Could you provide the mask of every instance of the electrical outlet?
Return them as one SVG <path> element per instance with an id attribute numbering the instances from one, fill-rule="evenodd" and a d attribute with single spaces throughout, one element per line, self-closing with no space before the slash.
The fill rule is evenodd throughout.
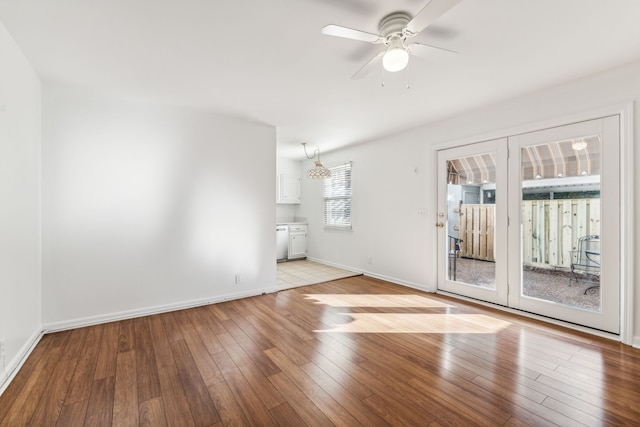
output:
<path id="1" fill-rule="evenodd" d="M 372 256 L 368 256 L 366 259 L 367 264 L 372 264 L 373 260 Z"/>
<path id="2" fill-rule="evenodd" d="M 235 284 L 239 284 L 240 282 L 240 274 L 236 274 L 235 277 Z"/>

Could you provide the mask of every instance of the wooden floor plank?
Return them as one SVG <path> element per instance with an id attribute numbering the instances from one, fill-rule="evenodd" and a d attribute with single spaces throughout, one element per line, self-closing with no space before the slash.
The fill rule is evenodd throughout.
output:
<path id="1" fill-rule="evenodd" d="M 62 338 L 68 338 L 69 332 L 56 333 L 50 340 L 48 351 L 38 362 L 32 374 L 26 381 L 19 394 L 11 403 L 4 403 L 0 399 L 0 408 L 5 404 L 11 404 L 10 410 L 2 421 L 3 425 L 12 426 L 27 425 L 30 419 L 32 418 L 37 407 L 45 392 L 48 399 L 50 394 L 56 391 L 47 389 L 52 374 L 56 368 L 58 362 L 62 356 L 64 348 L 59 343 Z"/>
<path id="2" fill-rule="evenodd" d="M 157 367 L 159 369 L 167 366 L 174 365 L 173 355 L 172 354 L 171 349 L 162 318 L 160 315 L 154 315 L 149 317 L 149 325 Z"/>
<path id="3" fill-rule="evenodd" d="M 303 426 L 306 424 L 302 418 L 296 413 L 289 403 L 283 403 L 283 404 L 271 409 L 270 408 L 270 413 L 275 420 L 277 420 L 278 426 L 285 427 L 298 427 Z"/>
<path id="4" fill-rule="evenodd" d="M 144 401 L 161 395 L 161 390 L 156 360 L 155 359 L 155 351 L 150 330 L 148 317 L 143 317 L 134 319 L 134 326 L 136 365 L 135 375 L 137 375 L 138 397 L 139 401 Z"/>
<path id="5" fill-rule="evenodd" d="M 262 351 L 273 347 L 274 345 L 271 341 L 267 339 L 259 332 L 243 317 L 238 321 L 232 319 L 223 322 L 224 328 L 227 332 L 234 340 L 252 360 L 255 365 L 260 369 L 264 376 L 268 376 L 273 374 L 279 372 L 279 369 L 269 358 L 264 355 Z M 243 324 L 242 329 L 238 324 Z"/>
<path id="6" fill-rule="evenodd" d="M 226 383 L 233 394 L 236 401 L 242 409 L 246 417 L 251 420 L 257 425 L 270 425 L 275 423 L 263 402 L 260 396 L 258 396 L 226 351 L 222 352 L 216 352 L 213 356 L 215 361 L 223 375 Z"/>
<path id="7" fill-rule="evenodd" d="M 640 425 L 640 351 L 620 343 L 448 297 L 421 292 L 376 279 L 361 276 L 234 301 L 87 327 L 43 336 L 0 400 L 0 426 L 49 425 L 69 426 L 96 425 L 198 426 L 255 425 L 363 425 L 372 426 L 397 425 L 461 426 L 474 425 L 535 426 Z"/>
<path id="8" fill-rule="evenodd" d="M 162 427 L 167 426 L 164 409 L 163 399 L 160 397 L 156 397 L 140 403 L 139 408 L 139 425 L 142 427 Z M 183 425 L 189 425 L 186 421 Z"/>
<path id="9" fill-rule="evenodd" d="M 94 380 L 88 405 L 85 421 L 85 426 L 89 427 L 106 426 L 111 426 L 112 424 L 115 379 L 114 375 Z M 114 343 L 117 343 L 117 335 L 115 335 Z"/>
<path id="10" fill-rule="evenodd" d="M 159 377 L 161 386 L 166 422 L 168 426 L 183 426 L 187 427 L 195 425 L 186 394 L 179 375 L 176 365 L 169 365 L 159 369 Z"/>
<path id="11" fill-rule="evenodd" d="M 35 372 L 43 362 L 43 360 L 47 354 L 52 339 L 52 335 L 44 335 L 33 350 L 31 355 L 25 362 L 21 370 L 16 375 L 12 382 L 0 397 L 5 404 L 0 405 L 0 426 L 9 412 L 13 402 L 20 397 L 24 386 L 28 383 L 33 381 L 33 376 Z"/>
<path id="12" fill-rule="evenodd" d="M 33 425 L 44 425 L 48 423 L 50 419 L 57 419 L 62 409 L 65 400 L 66 394 L 74 372 L 77 363 L 77 359 L 67 359 L 62 357 L 51 376 L 50 380 L 47 385 L 47 389 L 39 403 L 33 416 L 30 422 Z"/>
<path id="13" fill-rule="evenodd" d="M 276 388 L 284 391 L 288 402 L 300 417 L 304 421 L 305 425 L 316 426 L 335 426 L 319 408 L 298 389 L 289 379 L 284 372 L 280 372 L 269 377 L 269 379 Z"/>
<path id="14" fill-rule="evenodd" d="M 185 341 L 192 355 L 204 383 L 207 387 L 225 380 L 222 375 L 196 330 L 191 330 L 184 332 Z"/>
<path id="15" fill-rule="evenodd" d="M 135 426 L 139 423 L 138 390 L 136 356 L 136 352 L 131 350 L 130 351 L 118 353 L 116 365 L 116 372 L 114 398 L 113 417 L 113 426 Z M 120 349 L 126 348 L 121 345 Z M 133 348 L 128 345 L 127 348 Z"/>
<path id="16" fill-rule="evenodd" d="M 350 390 L 349 384 L 345 382 L 344 386 L 329 375 L 314 363 L 310 363 L 299 368 L 310 378 L 332 396 L 356 419 L 364 426 L 384 426 L 388 424 L 381 418 L 371 411 L 366 409 L 362 403 Z"/>
<path id="17" fill-rule="evenodd" d="M 118 352 L 129 352 L 135 349 L 135 340 L 134 319 L 127 319 L 119 322 L 119 331 L 118 348 Z"/>
<path id="18" fill-rule="evenodd" d="M 276 348 L 264 351 L 279 367 L 284 372 L 291 382 L 303 392 L 308 399 L 315 404 L 334 425 L 347 427 L 360 424 L 342 405 L 307 375 L 295 364 Z"/>
<path id="19" fill-rule="evenodd" d="M 89 399 L 66 404 L 62 408 L 57 421 L 57 426 L 79 427 L 84 426 L 88 405 Z M 53 420 L 52 416 L 51 420 Z"/>
<path id="20" fill-rule="evenodd" d="M 196 364 L 184 340 L 177 340 L 171 342 L 172 351 L 190 408 L 193 417 L 199 425 L 211 425 L 221 420 L 210 397 L 207 387 L 202 378 L 199 372 Z"/>
<path id="21" fill-rule="evenodd" d="M 217 382 L 208 387 L 211 398 L 214 403 L 215 407 L 219 414 L 223 425 L 242 426 L 249 426 L 252 424 L 243 413 L 242 409 L 236 400 L 228 386 L 225 382 Z"/>
<path id="22" fill-rule="evenodd" d="M 80 352 L 78 361 L 65 401 L 65 405 L 68 405 L 88 400 L 90 395 L 101 343 L 104 330 L 104 325 L 100 324 L 86 328 L 88 330 L 84 348 Z M 76 410 L 79 407 L 75 406 Z"/>
<path id="23" fill-rule="evenodd" d="M 94 379 L 96 380 L 109 377 L 113 377 L 115 375 L 117 354 L 118 350 L 119 334 L 119 322 L 112 322 L 104 325 L 104 332 L 103 332 L 94 373 Z"/>

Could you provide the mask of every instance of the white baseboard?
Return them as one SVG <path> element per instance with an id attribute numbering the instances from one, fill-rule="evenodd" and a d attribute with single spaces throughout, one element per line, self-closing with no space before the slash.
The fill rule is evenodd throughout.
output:
<path id="1" fill-rule="evenodd" d="M 317 258 L 311 257 L 307 257 L 307 260 L 334 267 L 343 269 L 355 272 L 365 274 L 362 270 L 348 266 L 332 262 Z"/>
<path id="2" fill-rule="evenodd" d="M 631 343 L 632 347 L 636 348 L 640 348 L 640 336 L 634 336 Z"/>
<path id="3" fill-rule="evenodd" d="M 307 259 L 318 263 L 327 265 L 351 271 L 375 278 L 418 290 L 429 292 L 433 293 L 434 291 L 428 289 L 422 285 L 417 283 L 404 280 L 389 276 L 383 275 L 369 271 L 356 268 L 339 264 L 316 258 L 308 257 Z"/>
<path id="4" fill-rule="evenodd" d="M 105 323 L 134 318 L 195 307 L 259 295 L 279 291 L 276 286 L 271 288 L 266 288 L 217 296 L 213 296 L 205 298 L 143 308 L 99 315 L 82 318 L 73 319 L 59 322 L 45 323 L 43 326 L 43 333 L 48 333 Z"/>
<path id="5" fill-rule="evenodd" d="M 0 396 L 2 395 L 14 378 L 42 337 L 43 333 L 40 329 L 32 334 L 13 359 L 9 363 L 5 371 L 0 378 Z"/>

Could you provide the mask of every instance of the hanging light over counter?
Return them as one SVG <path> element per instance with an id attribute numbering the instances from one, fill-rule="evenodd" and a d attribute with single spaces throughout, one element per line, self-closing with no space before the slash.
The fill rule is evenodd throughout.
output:
<path id="1" fill-rule="evenodd" d="M 317 156 L 317 160 L 315 160 L 315 166 L 307 171 L 308 178 L 313 179 L 323 179 L 330 178 L 331 174 L 330 170 L 324 167 L 320 159 L 320 151 L 319 147 L 314 150 L 312 156 L 309 156 L 306 149 L 306 143 L 302 143 L 306 157 L 310 160 L 313 159 Z"/>

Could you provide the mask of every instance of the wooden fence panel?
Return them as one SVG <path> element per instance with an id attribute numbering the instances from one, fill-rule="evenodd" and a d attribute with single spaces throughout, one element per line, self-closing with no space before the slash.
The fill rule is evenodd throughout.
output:
<path id="1" fill-rule="evenodd" d="M 558 219 L 559 221 L 558 211 L 562 206 L 558 203 L 549 203 L 548 214 L 549 223 L 547 237 L 547 244 L 548 248 L 547 252 L 549 265 L 559 265 L 559 247 L 560 249 Z"/>
<path id="2" fill-rule="evenodd" d="M 566 199 L 563 200 L 523 201 L 522 206 L 523 235 L 523 256 L 524 264 L 543 268 L 570 267 L 571 262 L 570 251 L 576 250 L 577 241 L 579 237 L 591 234 L 600 235 L 600 199 Z M 528 245 L 528 233 L 532 234 L 533 245 Z M 529 230 L 529 218 L 532 218 L 533 228 Z"/>
<path id="3" fill-rule="evenodd" d="M 482 260 L 495 261 L 494 255 L 495 205 L 476 205 L 467 204 L 461 206 L 461 214 L 459 235 L 463 240 L 460 253 L 462 257 Z"/>
<path id="4" fill-rule="evenodd" d="M 522 201 L 522 236 L 523 264 L 545 268 L 570 267 L 571 260 L 570 251 L 575 250 L 578 238 L 587 235 L 600 235 L 600 199 L 565 199 L 561 200 Z M 491 261 L 495 261 L 495 205 L 478 205 L 462 204 L 459 235 L 464 241 L 461 245 L 461 257 Z"/>
<path id="5" fill-rule="evenodd" d="M 592 199 L 589 208 L 589 235 L 600 235 L 600 199 Z"/>
<path id="6" fill-rule="evenodd" d="M 572 201 L 567 199 L 562 201 L 562 218 L 561 222 L 562 234 L 561 249 L 567 248 L 571 248 L 573 244 L 572 225 Z M 561 257 L 559 265 L 564 266 L 569 266 L 571 261 L 570 254 L 568 251 L 560 250 Z"/>

